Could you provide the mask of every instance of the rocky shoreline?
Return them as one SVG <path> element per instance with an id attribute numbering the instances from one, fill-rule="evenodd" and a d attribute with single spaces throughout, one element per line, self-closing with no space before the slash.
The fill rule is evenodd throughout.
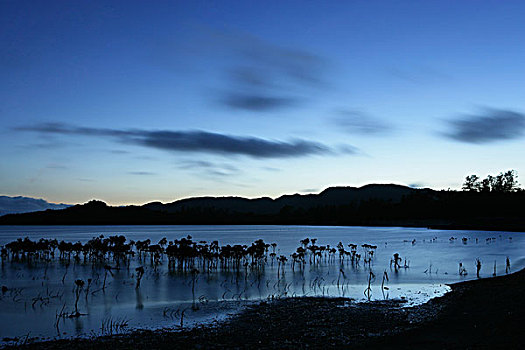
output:
<path id="1" fill-rule="evenodd" d="M 248 306 L 244 311 L 222 322 L 185 330 L 138 330 L 129 334 L 89 339 L 57 340 L 17 346 L 24 349 L 176 349 L 265 348 L 294 349 L 298 348 L 409 349 L 492 349 L 496 348 L 513 349 L 522 348 L 525 341 L 523 326 L 525 322 L 525 269 L 513 274 L 452 284 L 452 291 L 441 297 L 435 298 L 425 304 L 414 307 L 402 307 L 404 302 L 394 300 L 365 303 L 356 303 L 344 298 L 289 298 Z"/>

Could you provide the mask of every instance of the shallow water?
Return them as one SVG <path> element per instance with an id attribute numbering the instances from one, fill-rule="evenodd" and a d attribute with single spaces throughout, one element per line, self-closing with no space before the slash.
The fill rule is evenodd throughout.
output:
<path id="1" fill-rule="evenodd" d="M 147 259 L 143 262 L 134 259 L 128 268 L 122 268 L 106 276 L 106 288 L 102 290 L 104 270 L 89 263 L 69 264 L 55 260 L 49 264 L 3 261 L 0 271 L 0 284 L 9 287 L 8 291 L 0 294 L 0 339 L 8 337 L 63 337 L 118 332 L 133 328 L 178 327 L 182 322 L 184 326 L 221 319 L 237 310 L 246 302 L 291 296 L 344 296 L 366 301 L 365 292 L 371 270 L 375 276 L 371 281 L 370 299 L 405 298 L 410 306 L 443 294 L 448 289 L 444 284 L 476 278 L 475 262 L 478 257 L 483 262 L 479 277 L 492 277 L 495 263 L 497 275 L 505 273 L 505 258 L 510 257 L 512 271 L 525 267 L 525 235 L 521 233 L 429 230 L 421 228 L 404 228 L 281 226 L 0 226 L 0 246 L 25 236 L 34 240 L 49 238 L 74 242 L 84 242 L 96 236 L 125 235 L 127 239 L 142 240 L 149 237 L 154 244 L 164 237 L 172 240 L 191 235 L 194 241 L 207 241 L 218 240 L 220 245 L 231 244 L 248 244 L 260 238 L 267 243 L 277 243 L 276 254 L 289 256 L 300 245 L 299 241 L 307 237 L 317 238 L 317 245 L 328 245 L 335 247 L 340 240 L 348 251 L 348 243 L 359 244 L 358 252 L 363 253 L 361 244 L 366 243 L 378 246 L 370 265 L 344 263 L 342 267 L 337 259 L 331 263 L 325 258 L 315 265 L 306 264 L 304 269 L 291 268 L 290 257 L 284 271 L 279 271 L 277 262 L 269 258 L 263 272 L 243 271 L 237 273 L 226 271 L 202 272 L 197 277 L 193 295 L 191 275 L 169 271 L 166 260 L 155 269 Z M 89 293 L 82 292 L 78 304 L 79 311 L 85 315 L 75 318 L 56 318 L 57 312 L 73 312 L 75 301 L 74 280 L 93 278 Z M 389 262 L 395 252 L 399 254 L 409 267 L 395 271 Z M 139 289 L 135 289 L 134 267 L 143 265 L 146 270 Z M 108 325 L 123 322 L 127 324 L 126 328 L 108 330 Z M 462 261 L 469 275 L 459 276 L 458 265 Z M 388 274 L 387 289 L 381 289 L 384 271 Z"/>

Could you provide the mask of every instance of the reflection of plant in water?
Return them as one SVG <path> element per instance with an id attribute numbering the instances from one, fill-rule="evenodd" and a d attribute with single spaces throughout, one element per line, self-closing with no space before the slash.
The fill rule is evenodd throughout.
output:
<path id="1" fill-rule="evenodd" d="M 69 310 L 65 317 L 79 313 L 77 292 L 82 291 L 82 296 L 94 298 L 103 298 L 95 292 L 107 289 L 105 299 L 114 298 L 118 302 L 127 297 L 136 300 L 137 309 L 143 307 L 142 298 L 153 297 L 145 293 L 144 287 L 165 285 L 164 277 L 176 279 L 176 289 L 184 289 L 188 294 L 191 287 L 192 299 L 192 309 L 197 309 L 207 302 L 207 298 L 201 295 L 205 288 L 200 288 L 205 282 L 209 290 L 218 290 L 209 295 L 211 301 L 277 298 L 299 294 L 306 295 L 344 295 L 353 290 L 352 283 L 354 276 L 367 278 L 356 291 L 359 295 L 365 286 L 365 298 L 371 299 L 372 290 L 371 286 L 375 277 L 372 271 L 377 257 L 377 246 L 369 244 L 353 244 L 323 245 L 316 239 L 304 238 L 291 255 L 282 255 L 276 243 L 268 244 L 261 240 L 257 240 L 250 244 L 220 245 L 218 241 L 209 242 L 194 240 L 189 236 L 173 240 L 163 238 L 156 244 L 147 239 L 143 241 L 126 241 L 125 236 L 99 236 L 85 243 L 68 244 L 64 242 L 59 243 L 60 259 L 53 259 L 53 240 L 40 243 L 28 239 L 19 241 L 2 250 L 3 261 L 9 262 L 9 258 L 31 260 L 33 269 L 40 262 L 43 271 L 49 264 L 49 274 L 54 273 L 59 284 L 61 277 L 66 282 L 70 279 L 82 277 L 86 283 L 82 286 L 75 285 L 74 296 L 76 296 L 74 311 Z M 10 297 L 36 307 L 49 305 L 49 297 L 42 293 L 34 293 L 32 298 L 18 297 L 6 290 L 0 296 L 5 299 Z M 405 256 L 403 266 L 401 258 L 397 252 L 390 261 L 392 269 L 408 268 L 409 263 Z M 186 314 L 167 310 L 162 315 L 178 320 L 183 325 Z M 382 277 L 381 290 L 386 294 L 389 275 L 385 271 Z M 70 300 L 67 305 L 72 308 L 72 295 L 69 291 Z M 137 294 L 133 295 L 131 285 L 135 285 Z M 148 275 L 141 287 L 141 282 L 147 270 Z M 52 275 L 42 283 L 47 283 L 53 279 Z M 20 272 L 17 278 L 27 278 Z M 122 284 L 130 287 L 121 289 Z M 70 284 L 65 282 L 64 290 Z M 383 261 L 388 265 L 388 257 Z M 287 267 L 286 260 L 291 259 Z"/>
<path id="2" fill-rule="evenodd" d="M 184 322 L 184 317 L 186 310 L 187 309 L 183 309 L 181 312 L 180 322 L 180 326 L 182 329 Z"/>
<path id="3" fill-rule="evenodd" d="M 84 285 L 85 284 L 83 280 L 79 279 L 78 278 L 75 282 L 75 308 L 74 315 L 79 316 L 80 314 L 78 310 L 78 303 L 80 296 L 82 290 Z"/>
<path id="4" fill-rule="evenodd" d="M 100 328 L 102 336 L 103 335 L 112 335 L 123 331 L 127 328 L 129 324 L 129 320 L 128 320 L 124 318 L 119 319 L 115 319 L 111 317 L 108 318 L 104 319 L 103 319 L 101 323 L 101 328 Z"/>
<path id="5" fill-rule="evenodd" d="M 369 272 L 368 281 L 368 285 L 364 292 L 364 293 L 367 298 L 369 302 L 371 298 L 371 284 L 375 277 L 374 273 L 370 270 Z"/>
<path id="6" fill-rule="evenodd" d="M 92 282 L 92 280 L 93 279 L 89 278 L 87 279 L 87 283 L 88 281 L 85 293 L 86 300 L 86 302 L 89 294 L 89 290 L 91 286 Z"/>
<path id="7" fill-rule="evenodd" d="M 388 274 L 386 270 L 385 270 L 383 274 L 382 282 L 381 287 L 382 294 L 384 299 L 388 299 L 389 295 L 388 292 L 385 296 L 385 290 L 388 291 L 389 289 L 389 287 L 385 286 L 385 281 L 388 282 L 389 280 Z"/>
<path id="8" fill-rule="evenodd" d="M 340 282 L 340 278 L 342 275 L 345 280 L 346 278 L 346 276 L 343 269 L 341 267 L 339 270 L 339 273 L 337 281 L 337 286 L 339 287 Z"/>
<path id="9" fill-rule="evenodd" d="M 41 307 L 49 305 L 53 299 L 56 299 L 61 300 L 63 295 L 63 291 L 61 294 L 58 290 L 54 293 L 48 289 L 46 289 L 45 294 L 39 293 L 36 297 L 32 298 L 32 308 L 34 309 L 36 304 L 40 302 L 39 306 Z"/>
<path id="10" fill-rule="evenodd" d="M 282 271 L 284 275 L 284 269 L 287 259 L 284 255 L 280 255 L 282 256 L 279 256 L 277 260 L 278 260 L 278 280 L 280 277 L 280 273 L 279 273 L 282 267 Z"/>
<path id="11" fill-rule="evenodd" d="M 106 264 L 105 266 L 104 264 L 104 270 L 105 270 L 103 283 L 102 290 L 105 290 L 106 286 L 106 280 L 108 272 L 112 277 L 113 275 L 112 271 L 112 267 Z"/>
<path id="12" fill-rule="evenodd" d="M 195 284 L 198 277 L 199 272 L 200 273 L 198 269 L 194 268 L 191 270 L 192 280 L 192 300 L 193 298 L 192 305 L 192 309 L 194 310 L 198 310 L 198 308 L 195 301 Z"/>
<path id="13" fill-rule="evenodd" d="M 134 288 L 138 289 L 140 286 L 141 280 L 144 274 L 144 267 L 142 266 L 140 266 L 135 269 L 136 273 L 136 287 Z"/>

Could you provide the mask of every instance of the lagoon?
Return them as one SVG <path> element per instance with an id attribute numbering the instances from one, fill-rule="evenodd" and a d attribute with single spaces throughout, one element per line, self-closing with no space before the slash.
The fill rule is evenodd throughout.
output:
<path id="1" fill-rule="evenodd" d="M 496 275 L 504 274 L 506 258 L 510 259 L 512 272 L 525 267 L 525 235 L 519 233 L 452 230 L 430 230 L 423 228 L 380 227 L 272 226 L 0 226 L 0 247 L 18 238 L 28 237 L 33 240 L 47 238 L 84 243 L 96 236 L 124 235 L 128 240 L 142 240 L 149 238 L 153 244 L 165 237 L 170 241 L 191 235 L 194 241 L 219 241 L 220 245 L 249 244 L 261 238 L 266 243 L 276 243 L 275 254 L 287 256 L 288 260 L 283 270 L 269 254 L 263 270 L 253 271 L 248 268 L 237 271 L 220 270 L 208 271 L 201 270 L 195 279 L 186 273 L 169 271 L 166 258 L 157 266 L 153 266 L 148 259 L 131 261 L 129 267 L 112 270 L 112 275 L 106 276 L 106 288 L 101 290 L 105 273 L 103 267 L 80 263 L 67 264 L 56 259 L 46 264 L 39 262 L 32 264 L 3 259 L 0 271 L 0 284 L 9 290 L 0 294 L 0 338 L 38 337 L 45 338 L 98 335 L 125 331 L 135 328 L 151 328 L 188 326 L 222 319 L 247 303 L 270 299 L 297 296 L 341 296 L 363 301 L 368 300 L 365 290 L 370 279 L 370 300 L 401 298 L 407 301 L 406 305 L 413 305 L 443 294 L 448 289 L 444 284 L 476 278 L 476 258 L 482 262 L 480 278 L 492 277 L 496 264 Z M 290 256 L 306 237 L 317 239 L 316 244 L 334 247 L 340 242 L 349 250 L 348 244 L 358 244 L 358 254 L 365 255 L 363 244 L 377 245 L 369 265 L 362 260 L 358 264 L 324 257 L 311 265 L 307 256 L 304 269 L 292 268 Z M 79 311 L 85 315 L 76 318 L 56 317 L 61 311 L 72 311 L 75 303 L 75 279 L 94 280 L 89 293 L 83 293 L 78 302 Z M 134 269 L 143 265 L 145 272 L 139 289 L 135 288 L 136 278 Z M 393 269 L 391 262 L 394 252 L 401 256 L 403 268 Z M 459 275 L 459 262 L 466 268 L 468 275 Z M 386 271 L 388 281 L 383 280 Z M 123 327 L 108 327 L 113 324 Z M 381 288 L 382 282 L 388 289 Z"/>

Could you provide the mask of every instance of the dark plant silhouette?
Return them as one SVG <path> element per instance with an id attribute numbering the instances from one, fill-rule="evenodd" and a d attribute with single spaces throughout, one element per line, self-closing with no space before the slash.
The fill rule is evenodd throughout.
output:
<path id="1" fill-rule="evenodd" d="M 460 261 L 459 266 L 459 275 L 462 276 L 466 276 L 468 274 L 466 269 Z"/>
<path id="2" fill-rule="evenodd" d="M 502 172 L 496 176 L 489 175 L 484 179 L 480 181 L 480 179 L 477 175 L 473 175 L 467 176 L 464 183 L 462 188 L 464 191 L 477 192 L 494 192 L 503 193 L 514 192 L 519 190 L 519 184 L 517 181 L 518 176 L 516 170 L 509 170 L 504 173 Z"/>
<path id="3" fill-rule="evenodd" d="M 402 259 L 399 255 L 399 253 L 394 253 L 393 255 L 393 259 L 391 260 L 390 265 L 392 266 L 393 263 L 395 272 L 398 272 L 398 270 L 401 266 L 400 265 L 400 261 L 401 263 Z"/>
<path id="4" fill-rule="evenodd" d="M 482 265 L 482 264 L 479 258 L 477 258 L 476 261 L 476 274 L 478 279 L 481 276 L 479 275 Z"/>

